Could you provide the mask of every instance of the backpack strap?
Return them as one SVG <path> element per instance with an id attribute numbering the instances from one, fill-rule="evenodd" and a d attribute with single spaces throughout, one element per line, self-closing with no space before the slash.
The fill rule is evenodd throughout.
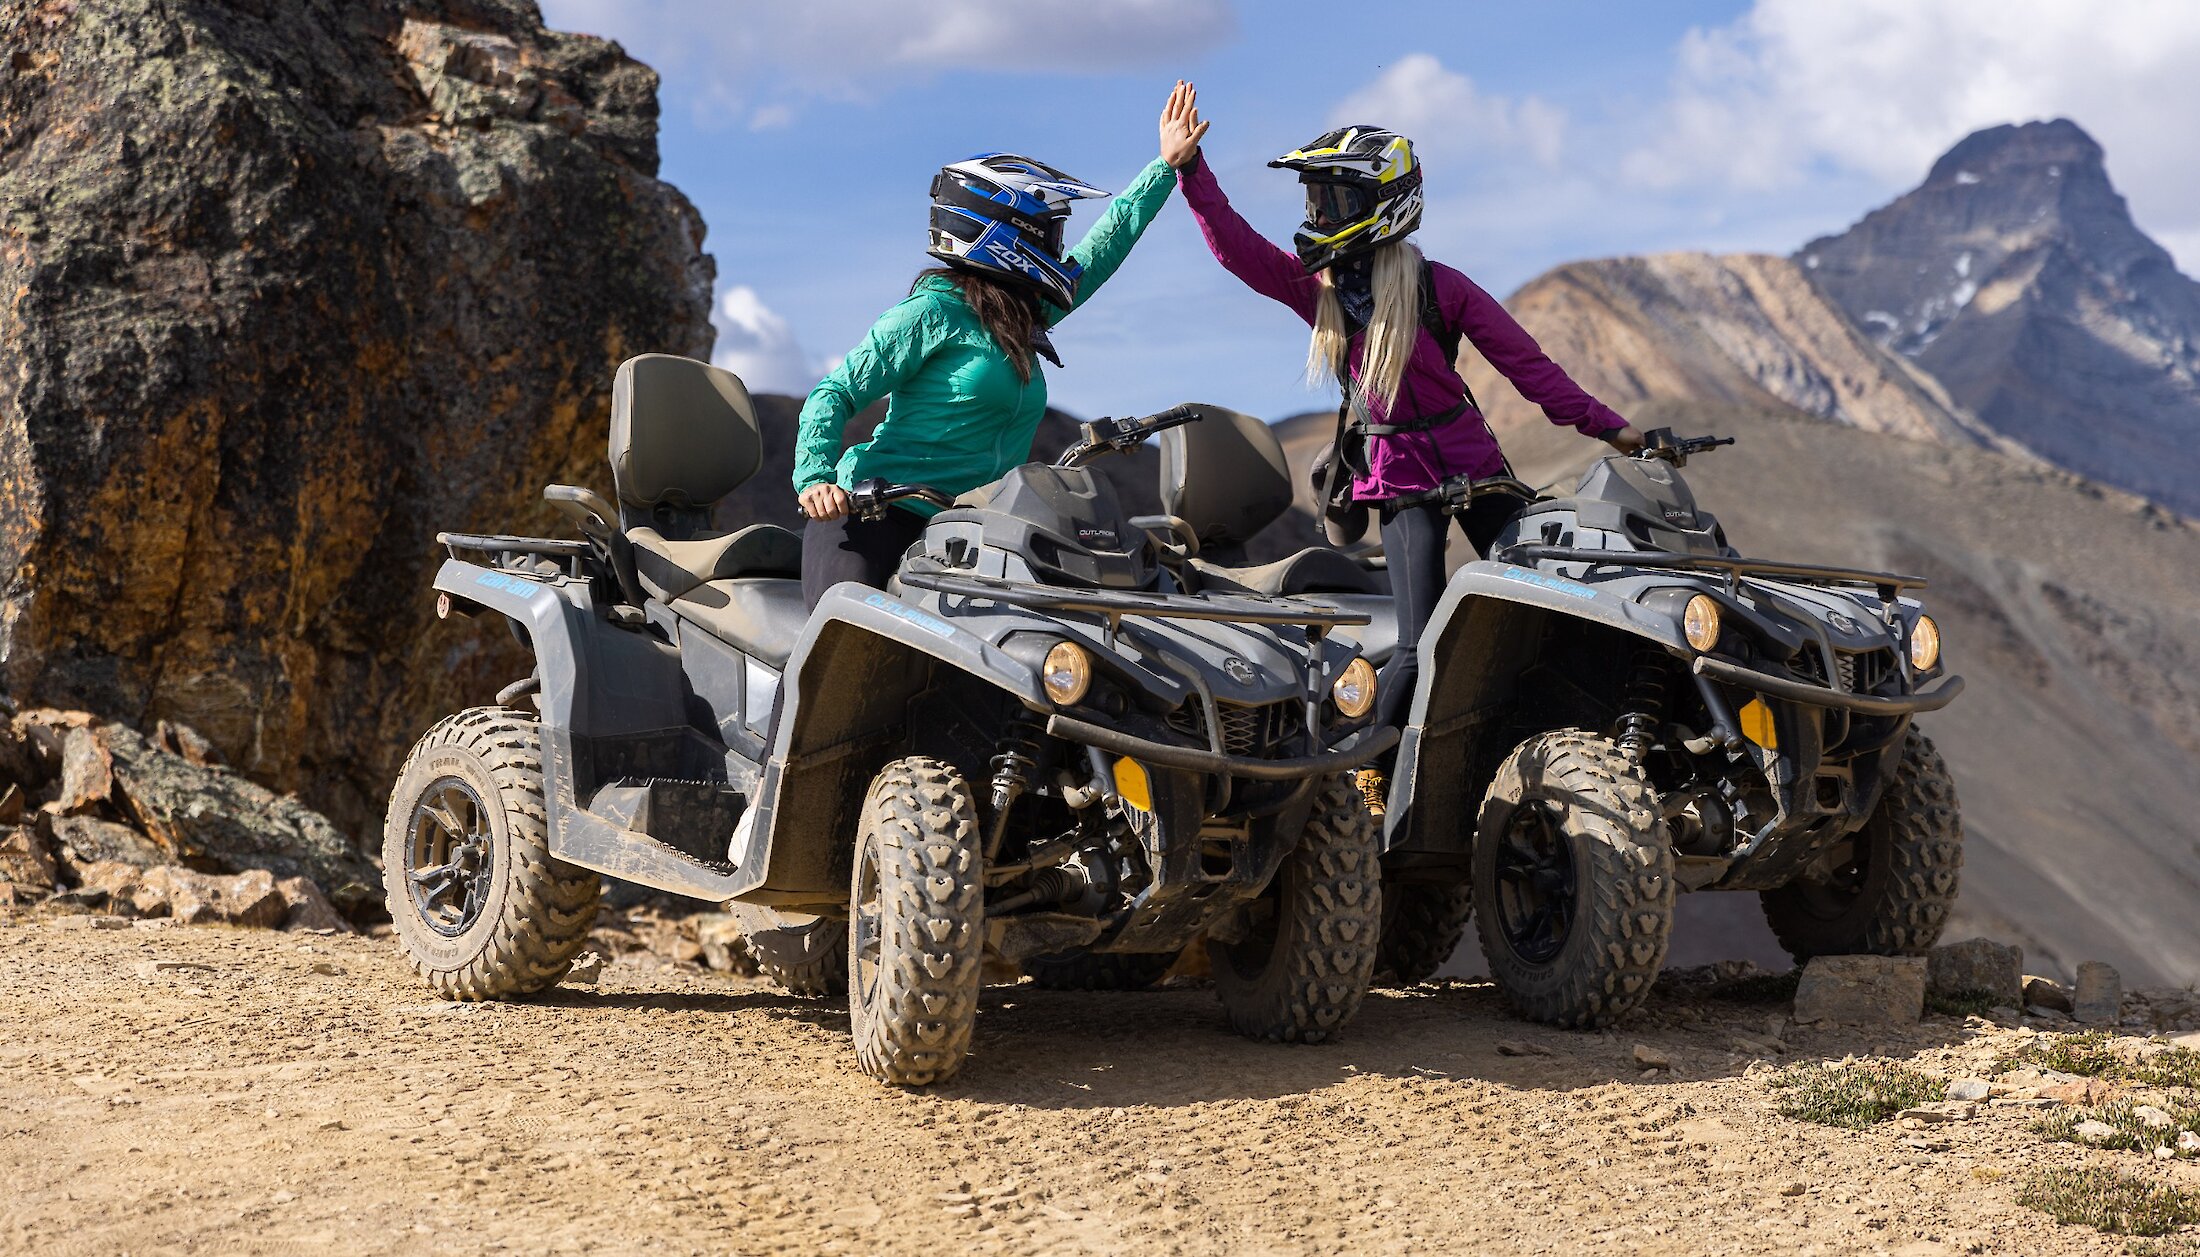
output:
<path id="1" fill-rule="evenodd" d="M 1421 286 L 1422 296 L 1421 319 L 1423 327 L 1445 351 L 1446 362 L 1456 368 L 1463 338 L 1463 330 L 1449 324 L 1436 294 L 1433 266 L 1424 256 L 1422 263 Z M 1461 382 L 1466 405 L 1481 413 L 1481 408 L 1462 374 Z"/>

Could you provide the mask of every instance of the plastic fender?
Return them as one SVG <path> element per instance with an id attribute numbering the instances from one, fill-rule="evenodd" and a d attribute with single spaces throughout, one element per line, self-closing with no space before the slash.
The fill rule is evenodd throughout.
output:
<path id="1" fill-rule="evenodd" d="M 1035 669 L 1009 656 L 973 632 L 882 591 L 847 582 L 828 590 L 797 640 L 783 676 L 774 740 L 754 805 L 736 832 L 731 857 L 744 883 L 735 895 L 757 903 L 821 903 L 842 900 L 847 892 L 845 863 L 835 860 L 852 838 L 870 776 L 896 749 L 874 739 L 900 721 L 906 705 L 937 663 L 999 687 L 1037 711 L 1049 710 Z"/>
<path id="2" fill-rule="evenodd" d="M 579 609 L 551 583 L 455 559 L 447 559 L 439 568 L 432 584 L 436 590 L 466 599 L 508 617 L 526 630 L 544 685 L 540 698 L 545 723 L 569 727 L 573 692 L 571 680 L 577 673 L 578 655 L 575 644 L 575 626 L 569 620 Z"/>
<path id="3" fill-rule="evenodd" d="M 1639 579 L 1611 582 L 1572 579 L 1506 563 L 1478 559 L 1455 572 L 1422 632 L 1417 687 L 1397 751 L 1384 822 L 1384 850 L 1454 846 L 1465 836 L 1437 832 L 1470 823 L 1481 800 L 1466 798 L 1462 778 L 1472 760 L 1464 745 L 1475 733 L 1472 723 L 1493 687 L 1508 685 L 1533 645 L 1519 641 L 1524 621 L 1555 615 L 1598 623 L 1678 653 L 1688 653 L 1679 623 L 1669 615 L 1634 601 L 1645 585 Z"/>

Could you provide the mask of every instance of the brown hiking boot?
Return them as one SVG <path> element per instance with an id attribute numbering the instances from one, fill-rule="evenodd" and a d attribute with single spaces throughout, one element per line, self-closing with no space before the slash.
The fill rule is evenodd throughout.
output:
<path id="1" fill-rule="evenodd" d="M 1356 784 L 1367 812 L 1374 817 L 1384 817 L 1388 786 L 1386 775 L 1380 768 L 1364 767 L 1356 773 Z"/>

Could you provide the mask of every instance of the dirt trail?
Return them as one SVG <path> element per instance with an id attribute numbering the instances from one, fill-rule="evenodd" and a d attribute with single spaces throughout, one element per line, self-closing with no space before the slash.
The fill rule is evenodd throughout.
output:
<path id="1" fill-rule="evenodd" d="M 2032 1114 L 2003 1106 L 1930 1133 L 1946 1150 L 1910 1148 L 1893 1124 L 1851 1133 L 1781 1119 L 1733 1035 L 1764 1037 L 1777 1009 L 1667 992 L 1613 1037 L 1547 1031 L 1506 1018 L 1489 987 L 1460 983 L 1372 996 L 1343 1044 L 1311 1048 L 1255 1046 L 1230 1035 L 1208 990 L 1093 996 L 998 987 L 984 998 L 975 1056 L 957 1081 L 923 1094 L 886 1091 L 853 1069 L 842 1010 L 782 996 L 760 982 L 618 960 L 594 989 L 564 988 L 539 1004 L 464 1006 L 433 1002 L 382 940 L 0 916 L 0 1251 L 32 1253 L 826 1252 L 1511 1253 L 2122 1253 L 2121 1241 L 2052 1222 L 2013 1203 L 2018 1171 L 2092 1157 L 2025 1132 Z M 1976 1070 L 2020 1033 L 1938 1016 L 1914 1032 L 1869 1038 L 1783 1027 L 1795 1060 L 1879 1051 L 1952 1076 Z M 1669 1055 L 1677 1070 L 1645 1078 L 1631 1053 L 1638 1042 Z M 1551 1054 L 1502 1056 L 1499 1039 Z M 2199 1186 L 2200 1166 L 2160 1171 Z M 154 973 L 156 960 L 208 966 Z"/>

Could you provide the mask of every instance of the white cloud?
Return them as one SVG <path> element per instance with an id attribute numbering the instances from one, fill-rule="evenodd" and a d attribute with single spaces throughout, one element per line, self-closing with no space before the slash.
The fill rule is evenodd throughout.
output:
<path id="1" fill-rule="evenodd" d="M 1413 52 L 1394 63 L 1375 79 L 1343 99 L 1330 113 L 1331 126 L 1367 121 L 1407 135 L 1418 147 L 1433 153 L 1525 155 L 1546 168 L 1557 165 L 1564 143 L 1566 116 L 1562 110 L 1534 96 L 1515 99 L 1480 92 L 1466 75 L 1447 69 L 1434 55 Z"/>
<path id="2" fill-rule="evenodd" d="M 721 294 L 712 320 L 718 336 L 712 363 L 736 373 L 752 391 L 805 395 L 822 375 L 825 368 L 813 362 L 799 343 L 786 319 L 766 306 L 757 292 L 748 286 L 735 285 Z"/>
<path id="3" fill-rule="evenodd" d="M 702 110 L 761 129 L 788 123 L 798 102 L 812 98 L 867 99 L 895 86 L 942 71 L 1101 73 L 1129 68 L 1180 65 L 1235 33 L 1232 0 L 782 0 L 776 3 L 695 4 L 687 0 L 542 0 L 545 19 L 553 28 L 594 33 L 617 39 L 634 55 L 665 73 L 677 71 L 696 87 Z"/>
<path id="4" fill-rule="evenodd" d="M 1706 185 L 1745 191 L 1792 190 L 1809 185 L 1828 167 L 1860 173 L 1899 187 L 1920 180 L 1934 158 L 1970 131 L 1995 124 L 2058 116 L 2071 118 L 2099 139 L 2142 224 L 2188 240 L 2200 226 L 2200 164 L 2191 160 L 2191 119 L 2200 112 L 2200 6 L 2188 0 L 2124 0 L 2108 6 L 2049 0 L 1757 0 L 1748 13 L 1728 25 L 1691 31 L 1681 45 L 1672 98 L 1658 119 L 1660 133 L 1637 144 L 1621 163 L 1622 175 L 1639 187 L 1666 188 Z"/>

